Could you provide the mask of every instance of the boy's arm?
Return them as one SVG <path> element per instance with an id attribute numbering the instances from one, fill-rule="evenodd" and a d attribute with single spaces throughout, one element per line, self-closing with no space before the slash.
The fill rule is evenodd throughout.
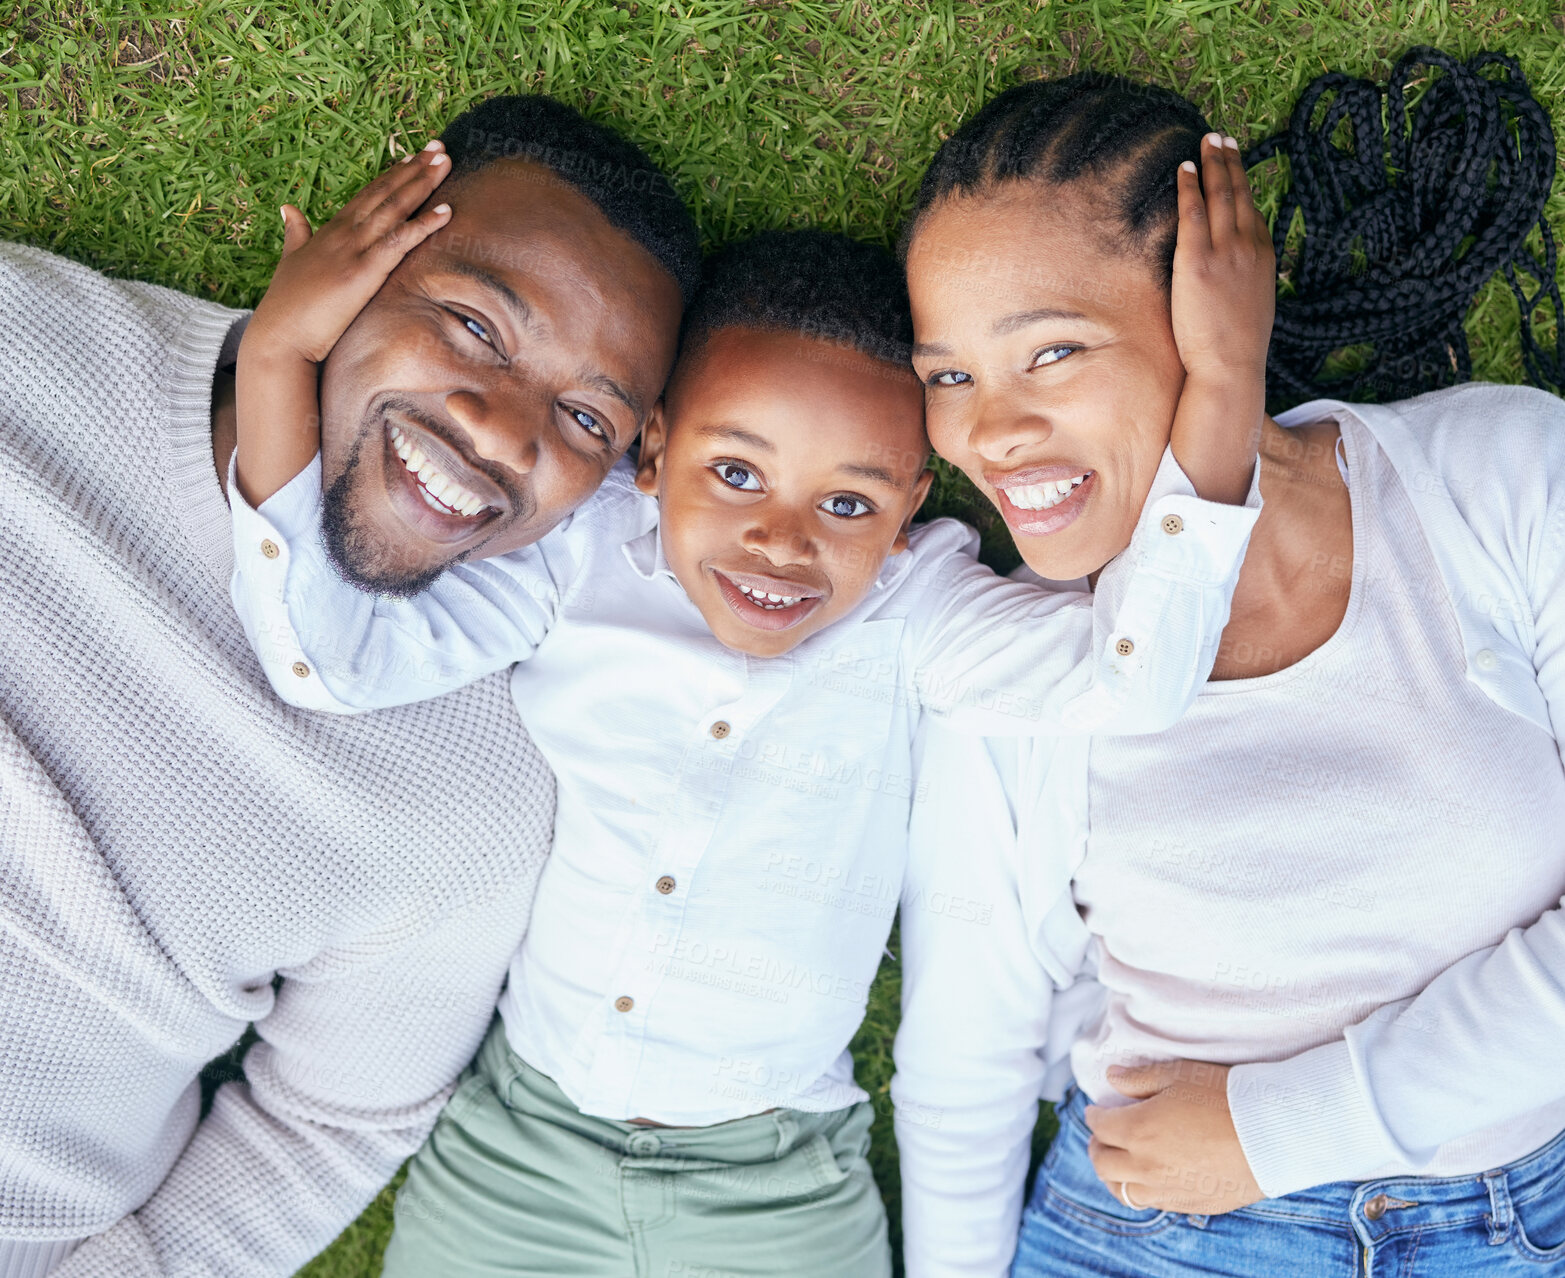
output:
<path id="1" fill-rule="evenodd" d="M 442 146 L 437 140 L 368 184 L 315 234 L 302 213 L 291 205 L 283 207 L 285 230 L 283 254 L 266 293 L 252 317 L 241 342 L 236 373 L 237 481 L 247 502 L 258 507 L 302 471 L 319 449 L 318 366 L 405 255 L 449 220 L 449 205 L 421 208 L 451 168 Z"/>
<path id="2" fill-rule="evenodd" d="M 1254 211 L 1236 151 L 1206 143 L 1203 154 L 1207 198 L 1203 200 L 1193 169 L 1179 172 L 1180 217 L 1172 287 L 1172 321 L 1187 375 L 1170 440 L 1128 549 L 1103 570 L 1094 595 L 1048 591 L 1000 579 L 957 555 L 939 574 L 941 597 L 916 624 L 912 662 L 920 703 L 964 730 L 1000 735 L 1156 732 L 1177 722 L 1210 674 L 1260 501 L 1256 458 L 1264 405 L 1265 351 L 1272 317 L 1275 271 L 1270 240 Z"/>

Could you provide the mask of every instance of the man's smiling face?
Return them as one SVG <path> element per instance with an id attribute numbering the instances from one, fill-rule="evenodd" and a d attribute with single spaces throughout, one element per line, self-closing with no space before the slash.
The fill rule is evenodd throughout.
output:
<path id="1" fill-rule="evenodd" d="M 416 593 L 455 561 L 493 556 L 537 541 L 592 493 L 638 433 L 661 392 L 675 351 L 682 302 L 676 281 L 645 248 L 609 223 L 597 206 L 542 165 L 504 158 L 465 176 L 439 194 L 454 208 L 450 223 L 405 259 L 331 352 L 320 377 L 325 531 L 334 560 L 350 581 L 384 593 Z"/>

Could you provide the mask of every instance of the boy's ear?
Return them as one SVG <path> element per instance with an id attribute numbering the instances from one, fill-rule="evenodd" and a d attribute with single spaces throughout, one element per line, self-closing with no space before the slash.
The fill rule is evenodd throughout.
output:
<path id="1" fill-rule="evenodd" d="M 666 441 L 666 425 L 664 419 L 664 403 L 661 397 L 654 406 L 642 430 L 635 482 L 638 489 L 649 495 L 657 495 L 661 470 L 661 461 Z"/>
<path id="2" fill-rule="evenodd" d="M 909 543 L 909 532 L 912 521 L 927 497 L 934 477 L 933 469 L 925 468 L 916 481 L 908 511 L 891 549 L 892 554 L 900 553 L 906 549 Z"/>

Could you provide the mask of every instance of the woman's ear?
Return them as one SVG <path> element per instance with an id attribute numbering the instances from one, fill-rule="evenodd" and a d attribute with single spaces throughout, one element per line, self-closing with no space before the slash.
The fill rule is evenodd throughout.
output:
<path id="1" fill-rule="evenodd" d="M 901 527 L 893 543 L 891 550 L 892 554 L 900 553 L 906 549 L 909 543 L 909 534 L 912 521 L 927 497 L 934 477 L 933 469 L 925 468 L 915 482 L 908 508 Z"/>
<path id="2" fill-rule="evenodd" d="M 661 397 L 654 406 L 642 430 L 635 482 L 638 489 L 648 495 L 657 496 L 662 466 L 662 457 L 666 441 L 666 431 L 664 417 L 664 402 Z"/>

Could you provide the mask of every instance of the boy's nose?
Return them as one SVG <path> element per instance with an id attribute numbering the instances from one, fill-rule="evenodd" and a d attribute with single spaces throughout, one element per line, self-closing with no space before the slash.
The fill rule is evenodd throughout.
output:
<path id="1" fill-rule="evenodd" d="M 786 516 L 775 516 L 755 522 L 748 527 L 742 539 L 745 548 L 764 557 L 775 567 L 810 562 L 814 557 L 814 543 L 804 530 L 799 520 Z"/>
<path id="2" fill-rule="evenodd" d="M 520 478 L 536 467 L 540 453 L 542 436 L 547 426 L 536 409 L 517 402 L 515 397 L 506 397 L 502 403 L 495 397 L 476 390 L 466 389 L 448 393 L 445 398 L 445 409 L 467 436 L 480 457 L 507 469 Z"/>

